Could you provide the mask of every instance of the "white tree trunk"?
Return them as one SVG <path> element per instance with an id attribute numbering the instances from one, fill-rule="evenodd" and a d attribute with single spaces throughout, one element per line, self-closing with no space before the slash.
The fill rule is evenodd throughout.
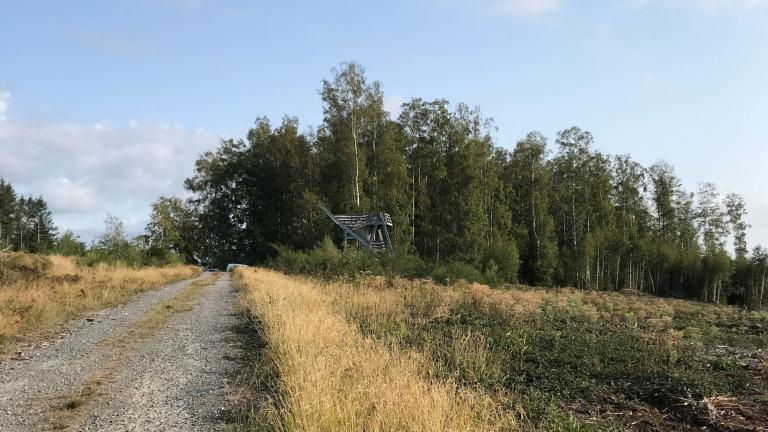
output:
<path id="1" fill-rule="evenodd" d="M 353 126 L 352 130 L 354 150 L 355 162 L 354 192 L 354 202 L 356 207 L 359 207 L 360 203 L 359 180 L 359 165 L 357 132 L 355 126 Z"/>

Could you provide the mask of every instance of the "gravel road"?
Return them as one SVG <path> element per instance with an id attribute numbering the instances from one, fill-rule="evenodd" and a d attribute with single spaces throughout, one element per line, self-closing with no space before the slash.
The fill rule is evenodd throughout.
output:
<path id="1" fill-rule="evenodd" d="M 0 431 L 66 430 L 73 431 L 215 431 L 226 430 L 228 383 L 237 366 L 238 344 L 232 329 L 235 325 L 234 294 L 228 274 L 224 273 L 218 280 L 207 274 L 195 280 L 182 282 L 142 294 L 126 305 L 92 314 L 71 326 L 66 335 L 23 353 L 17 358 L 0 363 Z M 168 304 L 185 295 L 187 307 L 175 309 Z M 148 318 L 160 310 L 164 320 L 153 322 L 155 327 L 147 326 Z M 141 327 L 141 337 L 135 337 L 137 327 Z"/>

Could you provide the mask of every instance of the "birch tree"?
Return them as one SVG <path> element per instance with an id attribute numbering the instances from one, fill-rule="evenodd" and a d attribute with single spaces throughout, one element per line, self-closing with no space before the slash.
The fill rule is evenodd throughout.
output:
<path id="1" fill-rule="evenodd" d="M 383 110 L 383 96 L 380 82 L 367 83 L 363 67 L 354 63 L 344 63 L 332 70 L 333 76 L 331 80 L 323 80 L 321 94 L 324 105 L 325 123 L 337 145 L 342 145 L 347 140 L 352 149 L 353 159 L 353 175 L 351 179 L 352 201 L 355 208 L 360 208 L 361 202 L 362 176 L 364 172 L 363 138 L 368 134 L 371 148 L 375 150 L 377 135 L 377 130 Z"/>

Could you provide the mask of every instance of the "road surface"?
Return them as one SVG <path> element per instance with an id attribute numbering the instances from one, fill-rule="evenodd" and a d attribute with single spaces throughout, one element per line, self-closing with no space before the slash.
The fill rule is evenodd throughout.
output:
<path id="1" fill-rule="evenodd" d="M 235 298 L 228 272 L 176 283 L 141 295 L 121 307 L 94 313 L 74 323 L 66 334 L 0 363 L 0 431 L 66 430 L 71 431 L 219 431 L 228 429 L 228 385 L 236 370 L 239 353 L 238 342 L 233 330 L 236 318 L 233 309 Z"/>

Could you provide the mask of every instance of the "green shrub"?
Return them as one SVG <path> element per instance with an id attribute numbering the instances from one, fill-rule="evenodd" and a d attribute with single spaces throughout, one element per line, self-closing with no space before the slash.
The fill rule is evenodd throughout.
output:
<path id="1" fill-rule="evenodd" d="M 431 275 L 433 280 L 437 283 L 447 285 L 462 280 L 469 282 L 485 282 L 482 273 L 472 266 L 468 264 L 459 262 L 453 262 L 443 265 L 437 265 L 433 270 Z"/>
<path id="2" fill-rule="evenodd" d="M 87 249 L 85 243 L 79 240 L 77 236 L 70 230 L 66 230 L 61 236 L 56 239 L 53 249 L 55 253 L 66 256 L 83 256 L 86 252 Z"/>
<path id="3" fill-rule="evenodd" d="M 481 262 L 483 272 L 488 275 L 487 283 L 491 285 L 497 285 L 502 282 L 511 283 L 516 283 L 518 280 L 518 274 L 520 263 L 518 251 L 516 244 L 513 240 L 497 240 L 488 245 L 485 250 Z"/>
<path id="4" fill-rule="evenodd" d="M 417 256 L 409 254 L 388 255 L 384 254 L 380 259 L 382 265 L 389 275 L 396 275 L 411 279 L 428 277 L 430 273 L 429 266 L 420 258 Z"/>
<path id="5" fill-rule="evenodd" d="M 367 250 L 350 247 L 343 251 L 339 251 L 330 238 L 326 237 L 313 249 L 309 251 L 297 251 L 284 246 L 275 246 L 278 254 L 270 263 L 273 268 L 291 274 L 308 274 L 326 278 L 354 276 L 365 274 L 383 274 L 382 266 L 374 256 Z"/>
<path id="6" fill-rule="evenodd" d="M 715 360 L 711 363 L 712 368 L 716 370 L 723 371 L 735 371 L 738 365 L 734 359 L 729 357 L 723 357 Z"/>
<path id="7" fill-rule="evenodd" d="M 83 256 L 78 258 L 77 263 L 82 266 L 95 266 L 99 264 L 116 265 L 124 265 L 135 268 L 145 266 L 162 266 L 180 264 L 184 262 L 183 257 L 176 253 L 163 248 L 152 247 L 144 249 L 133 243 L 127 242 L 111 249 L 100 247 L 93 247 Z"/>

